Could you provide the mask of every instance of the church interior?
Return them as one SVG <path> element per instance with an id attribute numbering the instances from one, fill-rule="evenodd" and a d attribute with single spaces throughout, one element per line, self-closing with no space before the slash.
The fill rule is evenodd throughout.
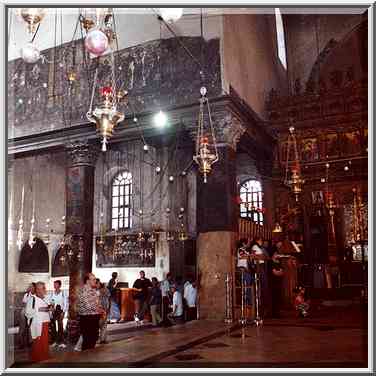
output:
<path id="1" fill-rule="evenodd" d="M 346 9 L 238 8 L 20 8 L 6 7 L 7 47 L 7 234 L 7 367 L 294 367 L 363 368 L 368 366 L 368 8 L 364 7 Z M 84 293 L 95 292 L 101 301 L 103 291 L 110 294 L 95 323 L 89 321 Z M 64 308 L 53 299 L 46 303 L 46 311 L 34 308 L 55 293 L 64 295 Z M 49 357 L 34 357 L 43 351 L 45 339 Z M 83 348 L 79 352 L 74 345 L 83 337 Z M 95 330 L 98 342 L 89 347 Z M 98 340 L 105 326 L 107 339 Z"/>

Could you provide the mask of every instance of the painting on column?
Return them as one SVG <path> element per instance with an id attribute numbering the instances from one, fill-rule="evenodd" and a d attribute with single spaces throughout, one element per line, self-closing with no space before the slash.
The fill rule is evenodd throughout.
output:
<path id="1" fill-rule="evenodd" d="M 325 154 L 327 158 L 334 158 L 339 156 L 339 141 L 338 134 L 336 133 L 331 133 L 326 135 L 325 140 Z"/>
<path id="2" fill-rule="evenodd" d="M 301 156 L 302 160 L 302 161 L 307 162 L 315 161 L 319 159 L 319 152 L 318 147 L 317 138 L 307 138 L 302 140 Z"/>
<path id="3" fill-rule="evenodd" d="M 361 150 L 361 141 L 360 132 L 357 130 L 354 131 L 343 133 L 342 146 L 342 151 L 344 155 L 356 155 L 360 154 Z"/>

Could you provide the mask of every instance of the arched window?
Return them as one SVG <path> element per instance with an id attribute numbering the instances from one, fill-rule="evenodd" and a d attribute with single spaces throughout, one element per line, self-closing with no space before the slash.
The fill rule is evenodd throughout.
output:
<path id="1" fill-rule="evenodd" d="M 116 176 L 113 181 L 112 185 L 112 189 L 111 222 L 111 226 L 112 230 L 117 230 L 128 229 L 132 227 L 132 215 L 131 211 L 132 195 L 132 174 L 127 171 L 123 171 Z"/>
<path id="2" fill-rule="evenodd" d="M 276 31 L 277 36 L 278 56 L 281 62 L 285 69 L 287 69 L 286 50 L 285 40 L 285 36 L 282 18 L 282 16 L 279 8 L 275 8 Z"/>
<path id="3" fill-rule="evenodd" d="M 240 208 L 240 216 L 244 218 L 248 218 L 257 223 L 262 224 L 264 220 L 263 215 L 263 205 L 262 196 L 263 196 L 261 184 L 258 180 L 247 180 L 241 185 L 240 190 L 240 201 L 241 199 Z"/>

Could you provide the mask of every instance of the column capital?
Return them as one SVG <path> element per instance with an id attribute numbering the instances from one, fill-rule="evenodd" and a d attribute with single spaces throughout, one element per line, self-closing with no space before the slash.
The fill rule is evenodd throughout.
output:
<path id="1" fill-rule="evenodd" d="M 211 115 L 216 139 L 217 143 L 217 146 L 227 146 L 231 148 L 236 151 L 237 145 L 242 135 L 246 132 L 246 128 L 238 118 L 229 110 L 224 108 L 220 108 L 213 106 Z M 195 142 L 197 135 L 197 124 L 195 124 L 195 127 L 189 127 L 188 131 L 189 131 L 191 137 Z M 204 115 L 206 126 L 208 126 L 208 117 L 206 113 Z"/>
<path id="2" fill-rule="evenodd" d="M 86 165 L 87 166 L 95 166 L 99 151 L 98 148 L 96 148 L 86 140 L 84 141 L 76 141 L 70 142 L 65 145 L 66 150 L 68 159 L 68 162 L 70 167 Z"/>

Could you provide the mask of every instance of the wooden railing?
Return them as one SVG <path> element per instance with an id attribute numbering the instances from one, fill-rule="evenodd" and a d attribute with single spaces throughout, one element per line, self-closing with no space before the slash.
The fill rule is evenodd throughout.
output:
<path id="1" fill-rule="evenodd" d="M 250 220 L 243 218 L 239 218 L 238 225 L 238 238 L 240 239 L 244 238 L 253 239 L 257 236 L 261 236 L 264 240 L 271 240 L 272 238 L 272 229 L 265 225 L 261 225 L 254 222 Z"/>

